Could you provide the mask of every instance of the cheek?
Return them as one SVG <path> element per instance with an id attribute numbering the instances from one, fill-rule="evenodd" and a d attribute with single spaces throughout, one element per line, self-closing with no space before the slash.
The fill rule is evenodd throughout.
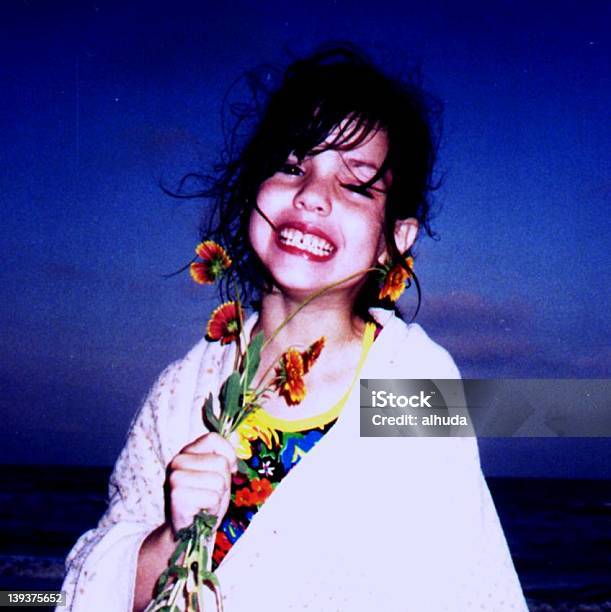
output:
<path id="1" fill-rule="evenodd" d="M 258 208 L 267 216 L 273 213 L 273 204 L 275 200 L 274 193 L 275 189 L 271 179 L 268 179 L 261 184 L 256 196 L 257 208 L 253 208 L 250 214 L 249 227 L 249 238 L 252 246 L 255 247 L 262 242 L 263 236 L 270 227 L 268 223 L 257 209 Z"/>
<path id="2" fill-rule="evenodd" d="M 253 210 L 250 217 L 248 233 L 249 241 L 252 247 L 259 256 L 261 256 L 265 239 L 264 235 L 267 225 L 263 220 L 260 214 L 255 210 Z"/>
<path id="3" fill-rule="evenodd" d="M 252 210 L 250 214 L 248 230 L 248 236 L 251 246 L 254 246 L 254 242 L 253 238 L 256 234 L 256 218 L 255 220 L 256 211 Z"/>
<path id="4" fill-rule="evenodd" d="M 250 214 L 248 229 L 248 236 L 250 244 L 259 257 L 262 260 L 269 249 L 275 238 L 274 224 L 277 216 L 271 208 L 265 205 L 265 198 L 257 200 L 258 209 L 253 209 Z"/>
<path id="5" fill-rule="evenodd" d="M 278 190 L 272 178 L 270 178 L 263 182 L 259 188 L 257 195 L 257 205 L 263 210 L 272 209 L 278 196 L 277 192 Z"/>
<path id="6" fill-rule="evenodd" d="M 362 235 L 363 247 L 367 246 L 367 250 L 372 253 L 377 257 L 386 250 L 386 241 L 384 233 L 383 215 L 380 211 L 376 211 L 375 214 L 371 214 L 362 224 Z"/>

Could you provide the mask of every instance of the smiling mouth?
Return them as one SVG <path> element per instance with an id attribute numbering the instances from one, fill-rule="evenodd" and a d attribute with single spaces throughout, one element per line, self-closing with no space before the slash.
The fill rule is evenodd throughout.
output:
<path id="1" fill-rule="evenodd" d="M 310 255 L 317 259 L 327 259 L 336 251 L 335 246 L 328 241 L 321 237 L 313 234 L 302 231 L 293 227 L 282 227 L 278 234 L 278 241 L 280 245 L 294 252 L 300 252 L 306 255 Z"/>

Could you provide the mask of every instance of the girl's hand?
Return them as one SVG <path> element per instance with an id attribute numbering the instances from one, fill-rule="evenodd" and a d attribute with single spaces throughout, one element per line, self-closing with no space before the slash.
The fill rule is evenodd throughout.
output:
<path id="1" fill-rule="evenodd" d="M 167 484 L 169 495 L 171 527 L 175 533 L 191 524 L 195 515 L 202 510 L 218 517 L 218 525 L 226 513 L 230 498 L 231 474 L 237 472 L 237 458 L 234 450 L 230 443 L 217 433 L 209 433 L 200 437 L 185 447 L 173 458 L 168 467 Z"/>

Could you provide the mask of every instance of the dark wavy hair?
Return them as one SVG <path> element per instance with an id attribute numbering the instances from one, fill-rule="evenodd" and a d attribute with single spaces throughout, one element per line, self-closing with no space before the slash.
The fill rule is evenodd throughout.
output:
<path id="1" fill-rule="evenodd" d="M 441 107 L 422 87 L 418 76 L 405 79 L 391 78 L 353 47 L 342 46 L 320 50 L 310 57 L 292 62 L 276 87 L 278 71 L 265 66 L 245 75 L 251 98 L 250 103 L 231 104 L 225 99 L 224 110 L 229 111 L 230 123 L 225 130 L 225 146 L 221 160 L 210 175 L 188 174 L 181 182 L 176 197 L 204 197 L 213 200 L 214 210 L 202 221 L 201 238 L 216 240 L 226 248 L 238 265 L 233 267 L 243 303 L 256 306 L 262 294 L 270 290 L 273 281 L 250 245 L 248 231 L 250 217 L 256 206 L 257 193 L 262 182 L 279 170 L 293 151 L 300 158 L 325 141 L 331 132 L 342 125 L 333 141 L 325 144 L 323 149 L 345 150 L 358 145 L 376 130 L 383 129 L 387 134 L 389 145 L 387 157 L 376 175 L 364 185 L 370 186 L 389 169 L 393 175 L 386 201 L 384 231 L 388 251 L 394 262 L 404 262 L 405 255 L 398 252 L 394 239 L 395 222 L 412 216 L 430 237 L 431 194 L 437 187 L 433 179 L 433 170 L 439 143 Z M 367 308 L 377 305 L 377 280 L 368 278 L 355 303 L 355 313 L 367 318 Z M 221 288 L 221 298 L 225 300 L 229 289 L 226 278 Z M 197 190 L 184 193 L 196 181 Z"/>

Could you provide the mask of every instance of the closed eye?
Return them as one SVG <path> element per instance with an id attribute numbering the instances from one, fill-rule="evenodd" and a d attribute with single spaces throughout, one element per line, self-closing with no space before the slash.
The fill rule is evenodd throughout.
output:
<path id="1" fill-rule="evenodd" d="M 361 184 L 354 184 L 342 183 L 341 186 L 346 189 L 359 195 L 372 199 L 374 198 L 374 194 L 372 192 L 371 188 L 365 185 Z"/>

